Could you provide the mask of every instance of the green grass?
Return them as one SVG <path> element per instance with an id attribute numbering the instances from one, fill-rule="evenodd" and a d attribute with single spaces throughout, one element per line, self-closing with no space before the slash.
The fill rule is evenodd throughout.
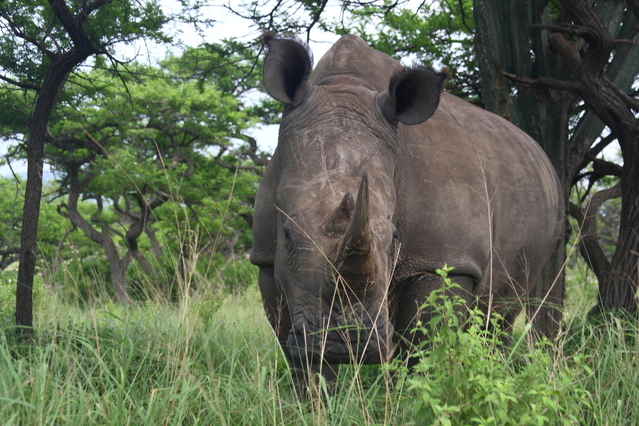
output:
<path id="1" fill-rule="evenodd" d="M 299 402 L 290 381 L 288 369 L 264 315 L 256 288 L 252 287 L 242 295 L 228 295 L 213 313 L 205 311 L 211 305 L 205 298 L 195 298 L 176 304 L 156 302 L 119 306 L 108 302 L 89 309 L 76 307 L 54 300 L 42 305 L 35 326 L 37 331 L 34 344 L 19 345 L 12 341 L 10 328 L 5 328 L 0 336 L 0 425 L 208 425 L 393 424 L 397 403 L 389 404 L 388 389 L 375 383 L 372 390 L 362 388 L 362 376 L 351 369 L 342 375 L 343 380 L 350 380 L 354 385 L 346 387 L 346 396 L 335 397 L 322 409 Z M 370 382 L 376 382 L 378 368 L 369 367 Z M 346 406 L 341 403 L 350 400 Z"/>
<path id="2" fill-rule="evenodd" d="M 107 304 L 86 310 L 56 305 L 51 311 L 38 317 L 36 343 L 31 346 L 10 345 L 4 336 L 0 350 L 0 423 L 5 424 L 110 424 L 114 425 L 203 424 L 271 424 L 272 408 L 281 382 L 287 379 L 275 346 L 260 311 L 255 291 L 242 298 L 230 297 L 215 316 L 206 321 L 199 320 L 197 303 L 177 305 L 163 304 L 144 304 L 126 307 Z M 294 401 L 293 394 L 282 398 Z"/>
<path id="3" fill-rule="evenodd" d="M 397 425 L 446 424 L 445 416 L 424 418 L 424 401 L 442 401 L 449 397 L 462 410 L 466 409 L 464 401 L 482 401 L 481 395 L 452 395 L 456 390 L 447 388 L 447 376 L 437 371 L 442 353 L 424 354 L 423 375 L 410 377 L 401 371 L 378 366 L 356 366 L 341 369 L 338 392 L 310 402 L 299 402 L 293 389 L 288 369 L 263 313 L 257 289 L 253 285 L 239 294 L 229 295 L 203 291 L 173 303 L 158 301 L 119 306 L 105 300 L 89 307 L 60 300 L 55 293 L 45 293 L 38 299 L 35 342 L 23 346 L 13 340 L 11 327 L 0 328 L 0 425 Z M 616 320 L 606 327 L 589 324 L 578 315 L 571 314 L 570 326 L 555 341 L 538 348 L 528 346 L 524 339 L 515 352 L 480 349 L 489 343 L 470 339 L 469 349 L 495 363 L 496 368 L 472 363 L 480 358 L 467 351 L 465 364 L 452 359 L 452 373 L 464 373 L 499 397 L 497 386 L 506 383 L 522 395 L 530 395 L 540 388 L 553 400 L 540 403 L 560 406 L 560 415 L 553 417 L 535 405 L 536 418 L 558 419 L 539 424 L 639 425 L 639 409 L 634 407 L 639 399 L 639 332 L 636 325 Z M 443 341 L 463 342 L 454 332 Z M 489 401 L 488 410 L 508 406 Z M 497 370 L 509 377 L 493 376 Z M 501 417 L 508 418 L 508 408 Z M 429 424 L 418 422 L 430 418 Z"/>

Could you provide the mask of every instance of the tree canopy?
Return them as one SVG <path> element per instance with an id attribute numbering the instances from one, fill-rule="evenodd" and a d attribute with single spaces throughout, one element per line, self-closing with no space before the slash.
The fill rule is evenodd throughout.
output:
<path id="1" fill-rule="evenodd" d="M 153 162 L 152 157 L 157 154 L 156 165 L 163 162 L 165 175 L 186 173 L 184 150 L 200 145 L 228 145 L 230 137 L 219 138 L 224 131 L 242 129 L 237 112 L 223 111 L 229 116 L 214 122 L 222 116 L 207 114 L 207 110 L 214 101 L 217 113 L 232 106 L 232 101 L 221 94 L 224 90 L 235 95 L 237 90 L 246 90 L 253 82 L 246 73 L 240 80 L 227 79 L 219 83 L 225 88 L 203 96 L 202 86 L 207 74 L 224 75 L 223 68 L 234 60 L 208 67 L 214 55 L 223 56 L 220 46 L 210 45 L 197 71 L 191 64 L 191 81 L 198 70 L 202 73 L 199 83 L 194 81 L 174 87 L 161 77 L 150 91 L 144 92 L 143 84 L 138 86 L 136 96 L 147 96 L 149 110 L 130 101 L 132 94 L 128 89 L 147 69 L 130 70 L 130 58 L 118 58 L 118 46 L 141 40 L 167 44 L 171 39 L 165 29 L 166 24 L 179 19 L 193 22 L 190 12 L 201 6 L 197 3 L 181 2 L 183 11 L 171 16 L 165 15 L 157 1 L 98 0 L 86 2 L 6 0 L 0 3 L 0 78 L 3 82 L 0 98 L 8 112 L 1 123 L 3 134 L 19 141 L 28 165 L 21 229 L 20 254 L 16 303 L 16 322 L 28 335 L 32 319 L 32 292 L 37 254 L 37 233 L 42 192 L 42 174 L 46 143 L 51 143 L 46 155 L 64 161 L 55 165 L 60 168 L 66 167 L 67 205 L 59 211 L 77 219 L 74 225 L 98 239 L 92 224 L 84 222 L 74 212 L 73 192 L 79 197 L 91 174 L 108 178 L 107 168 L 88 170 L 86 165 L 99 156 L 112 155 L 123 162 L 130 177 L 138 167 L 137 160 L 144 164 Z M 148 208 L 149 197 L 162 201 L 167 195 L 158 196 L 157 175 L 155 185 L 138 186 L 137 205 L 143 211 Z M 160 120 L 167 119 L 162 110 L 163 94 L 172 95 L 171 109 L 183 104 L 166 128 Z M 240 75 L 247 66 L 239 57 L 247 52 L 236 45 L 227 51 L 238 64 L 231 76 Z M 142 150 L 139 144 L 111 146 L 120 136 L 152 144 Z M 247 151 L 260 161 L 255 143 L 238 131 L 236 136 L 250 142 Z M 107 95 L 116 96 L 109 115 L 98 101 L 107 99 Z M 108 187 L 113 206 L 123 207 L 113 197 L 122 187 Z M 235 168 L 234 161 L 226 162 L 222 153 L 214 163 Z M 89 65 L 99 71 L 79 73 L 79 65 Z M 198 128 L 198 120 L 208 121 L 212 128 Z M 117 123 L 125 116 L 135 121 L 127 124 Z M 263 107 L 259 114 L 269 115 L 269 107 Z M 139 227 L 128 228 L 127 234 L 138 232 Z M 249 68 L 255 68 L 256 60 L 254 54 Z M 111 247 L 112 258 L 121 256 Z M 188 111 L 191 116 L 185 121 L 181 116 Z M 196 137 L 186 135 L 191 131 L 200 132 Z M 114 85 L 123 88 L 123 92 L 114 91 Z M 100 142 L 107 144 L 107 150 L 101 149 Z M 146 223 L 147 214 L 142 212 L 142 221 Z M 103 223 L 100 234 L 109 227 Z M 95 180 L 93 190 L 101 185 Z M 76 184 L 77 191 L 67 191 Z M 182 65 L 174 63 L 175 71 Z M 101 208 L 99 197 L 95 202 Z M 181 132 L 182 138 L 173 137 Z M 175 77 L 186 78 L 184 74 Z"/>
<path id="2" fill-rule="evenodd" d="M 218 54 L 225 46 L 209 46 L 188 49 L 182 56 L 170 55 L 157 66 L 129 63 L 126 74 L 118 74 L 113 67 L 80 72 L 70 76 L 66 90 L 53 112 L 47 128 L 45 158 L 57 178 L 57 189 L 52 201 L 57 201 L 59 213 L 68 219 L 72 227 L 100 246 L 109 265 L 114 294 L 118 300 L 128 301 L 126 273 L 130 263 L 135 260 L 145 272 L 169 281 L 178 279 L 184 268 L 179 266 L 199 257 L 202 270 L 217 252 L 230 259 L 250 245 L 251 207 L 258 177 L 268 157 L 258 151 L 255 140 L 245 133 L 263 117 L 271 117 L 270 101 L 264 104 L 252 99 L 249 103 L 239 98 L 256 84 L 253 76 L 246 74 L 239 65 L 251 63 L 253 55 L 235 55 L 235 75 L 217 69 L 227 67 L 229 58 Z M 21 143 L 26 126 L 21 128 L 13 123 L 3 134 Z M 14 93 L 12 103 L 16 111 L 29 112 L 29 100 Z M 218 84 L 217 74 L 223 74 L 222 85 Z"/>

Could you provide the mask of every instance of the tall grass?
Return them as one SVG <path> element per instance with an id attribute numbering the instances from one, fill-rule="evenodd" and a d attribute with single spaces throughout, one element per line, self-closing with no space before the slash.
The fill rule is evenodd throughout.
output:
<path id="1" fill-rule="evenodd" d="M 417 376 L 398 366 L 351 366 L 340 369 L 337 390 L 332 394 L 325 383 L 318 384 L 321 397 L 304 403 L 298 400 L 283 356 L 264 316 L 256 286 L 235 294 L 218 292 L 215 286 L 198 286 L 198 291 L 183 295 L 177 303 L 161 299 L 121 306 L 102 298 L 90 306 L 68 301 L 51 292 L 38 299 L 35 341 L 27 345 L 14 341 L 11 327 L 0 330 L 0 425 L 371 425 L 446 424 L 446 411 L 439 411 L 439 417 L 424 416 L 425 402 L 448 401 L 445 410 L 468 411 L 468 403 L 499 398 L 499 386 L 511 385 L 501 393 L 508 399 L 511 387 L 527 398 L 542 388 L 559 407 L 562 415 L 552 417 L 545 407 L 534 406 L 536 416 L 529 424 L 639 425 L 639 411 L 633 403 L 639 399 L 639 331 L 636 325 L 613 319 L 606 327 L 590 324 L 578 315 L 571 315 L 570 323 L 555 341 L 530 348 L 525 341 L 514 349 L 495 350 L 483 334 L 463 340 L 456 333 L 441 336 L 440 343 L 469 344 L 466 358 L 452 359 L 447 366 L 456 379 L 473 378 L 486 390 L 474 386 L 473 394 L 462 394 L 472 387 L 446 388 L 449 373 L 443 374 L 442 352 L 423 351 Z M 487 409 L 511 406 L 490 422 L 468 424 L 509 424 L 502 419 L 514 418 L 516 407 L 519 418 L 527 418 L 517 397 L 509 406 L 494 402 Z M 536 396 L 526 403 L 537 404 Z M 463 354 L 464 346 L 453 349 Z M 479 361 L 479 356 L 486 356 L 488 361 Z"/>
<path id="2" fill-rule="evenodd" d="M 360 387 L 351 387 L 344 397 L 335 397 L 320 411 L 298 401 L 283 357 L 262 311 L 259 295 L 255 286 L 241 294 L 225 296 L 221 304 L 212 303 L 201 293 L 177 303 L 151 302 L 123 306 L 107 302 L 90 307 L 69 304 L 52 296 L 50 300 L 39 307 L 35 325 L 37 331 L 34 344 L 22 345 L 12 339 L 11 329 L 5 328 L 0 335 L 0 424 L 7 425 L 165 425 L 363 424 L 393 423 L 393 408 L 387 411 L 388 398 L 373 378 L 371 389 L 361 387 L 362 375 L 347 370 L 342 375 L 342 380 L 360 383 Z"/>

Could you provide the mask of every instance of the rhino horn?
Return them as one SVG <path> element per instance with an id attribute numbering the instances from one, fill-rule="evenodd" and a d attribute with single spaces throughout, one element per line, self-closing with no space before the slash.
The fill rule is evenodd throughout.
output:
<path id="1" fill-rule="evenodd" d="M 329 218 L 324 227 L 324 232 L 328 234 L 332 234 L 337 232 L 342 233 L 347 227 L 350 224 L 355 205 L 354 199 L 350 192 L 346 192 L 340 204 L 335 211 Z"/>
<path id="2" fill-rule="evenodd" d="M 366 256 L 370 253 L 371 247 L 371 240 L 369 213 L 369 198 L 368 175 L 365 170 L 360 183 L 358 193 L 353 212 L 351 221 L 344 236 L 342 252 L 342 258 L 354 255 L 361 256 Z"/>

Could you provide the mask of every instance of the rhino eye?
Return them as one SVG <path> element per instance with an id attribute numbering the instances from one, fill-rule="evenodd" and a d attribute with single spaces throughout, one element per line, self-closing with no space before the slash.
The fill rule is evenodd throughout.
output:
<path id="1" fill-rule="evenodd" d="M 399 234 L 397 229 L 394 224 L 390 224 L 392 225 L 392 236 L 393 240 L 398 240 L 399 238 Z"/>
<path id="2" fill-rule="evenodd" d="M 291 236 L 291 232 L 288 229 L 284 228 L 283 229 L 284 243 L 284 247 L 287 251 L 291 251 L 293 247 L 293 241 Z"/>

